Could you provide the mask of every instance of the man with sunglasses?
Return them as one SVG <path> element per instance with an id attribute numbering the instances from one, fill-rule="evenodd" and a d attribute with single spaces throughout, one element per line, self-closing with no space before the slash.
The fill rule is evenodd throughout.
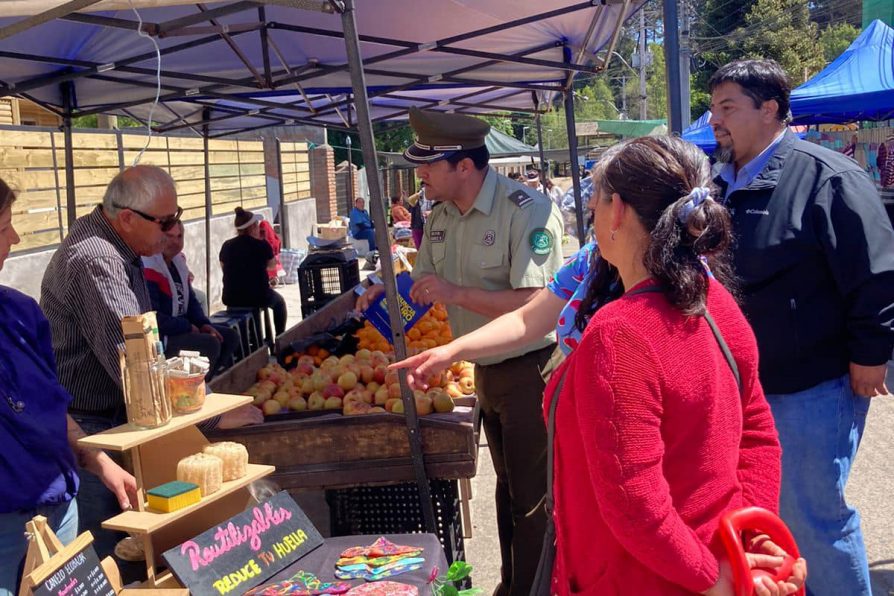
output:
<path id="1" fill-rule="evenodd" d="M 124 343 L 121 327 L 122 317 L 152 311 L 152 306 L 144 275 L 141 257 L 161 253 L 168 233 L 182 216 L 173 179 L 162 168 L 141 165 L 129 168 L 118 174 L 107 187 L 102 204 L 76 221 L 51 259 L 42 282 L 40 303 L 50 323 L 59 380 L 72 396 L 70 414 L 87 434 L 94 434 L 127 421 L 119 368 L 119 351 Z M 101 522 L 120 511 L 117 502 L 91 474 L 81 474 L 79 508 L 80 528 L 94 532 L 96 551 L 101 558 L 111 554 L 121 535 L 101 529 Z M 248 407 L 231 412 L 212 422 L 223 429 L 260 421 Z M 128 581 L 135 579 L 125 566 L 122 570 Z"/>

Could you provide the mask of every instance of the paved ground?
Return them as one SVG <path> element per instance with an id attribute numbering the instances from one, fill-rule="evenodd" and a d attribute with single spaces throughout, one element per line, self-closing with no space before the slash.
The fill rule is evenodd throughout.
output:
<path id="1" fill-rule="evenodd" d="M 873 402 L 863 441 L 848 488 L 849 499 L 861 511 L 872 577 L 874 596 L 888 596 L 894 594 L 894 500 L 891 483 L 894 479 L 894 416 L 894 398 L 882 398 Z M 500 561 L 493 502 L 495 478 L 483 432 L 480 448 L 478 474 L 472 481 L 473 498 L 471 502 L 473 538 L 465 540 L 467 561 L 473 566 L 472 578 L 476 587 L 482 587 L 488 595 L 498 581 Z M 280 288 L 289 306 L 289 327 L 300 321 L 300 300 L 297 284 Z M 894 380 L 894 362 L 889 367 L 889 379 Z"/>

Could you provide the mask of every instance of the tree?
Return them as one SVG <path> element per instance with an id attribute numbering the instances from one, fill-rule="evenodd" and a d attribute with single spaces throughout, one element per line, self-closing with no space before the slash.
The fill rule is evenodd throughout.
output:
<path id="1" fill-rule="evenodd" d="M 807 0 L 757 0 L 745 18 L 745 25 L 736 29 L 731 37 L 739 41 L 746 57 L 753 58 L 771 58 L 778 62 L 788 74 L 792 84 L 796 86 L 808 79 L 825 66 L 817 40 L 817 25 L 810 20 Z"/>
<path id="2" fill-rule="evenodd" d="M 839 24 L 849 24 L 856 28 L 861 26 L 862 22 L 862 0 L 811 0 L 810 5 L 811 18 L 822 29 Z"/>
<path id="3" fill-rule="evenodd" d="M 839 23 L 826 27 L 819 35 L 819 44 L 822 49 L 824 59 L 828 63 L 832 61 L 845 51 L 854 40 L 860 33 L 860 29 L 848 23 Z"/>

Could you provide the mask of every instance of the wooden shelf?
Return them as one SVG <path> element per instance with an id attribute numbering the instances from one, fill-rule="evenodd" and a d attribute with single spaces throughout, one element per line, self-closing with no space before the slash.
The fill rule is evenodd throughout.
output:
<path id="1" fill-rule="evenodd" d="M 202 410 L 189 414 L 175 415 L 166 425 L 153 429 L 140 429 L 130 424 L 122 425 L 94 435 L 83 438 L 78 441 L 79 445 L 113 451 L 124 451 L 196 424 L 252 402 L 252 396 L 219 394 L 213 393 L 208 395 Z"/>
<path id="2" fill-rule="evenodd" d="M 221 489 L 188 507 L 169 513 L 165 513 L 149 511 L 127 511 L 107 520 L 101 524 L 104 528 L 139 534 L 149 534 L 198 509 L 204 507 L 257 480 L 271 473 L 275 470 L 274 466 L 248 464 L 246 475 L 238 479 L 222 483 Z"/>

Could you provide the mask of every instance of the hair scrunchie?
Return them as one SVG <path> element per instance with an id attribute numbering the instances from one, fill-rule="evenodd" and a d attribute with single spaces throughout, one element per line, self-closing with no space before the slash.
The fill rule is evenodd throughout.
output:
<path id="1" fill-rule="evenodd" d="M 699 206 L 706 201 L 712 201 L 711 190 L 706 187 L 697 187 L 692 189 L 687 198 L 688 199 L 682 206 L 678 216 L 680 223 L 685 225 L 693 211 Z"/>

